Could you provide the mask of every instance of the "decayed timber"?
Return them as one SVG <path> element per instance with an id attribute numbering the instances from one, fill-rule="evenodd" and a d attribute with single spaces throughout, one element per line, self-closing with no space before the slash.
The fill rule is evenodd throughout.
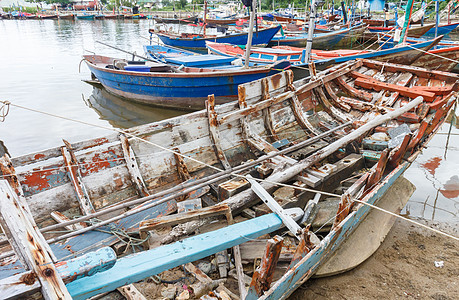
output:
<path id="1" fill-rule="evenodd" d="M 23 194 L 45 235 L 58 262 L 116 242 L 115 231 L 122 231 L 122 235 L 132 235 L 152 229 L 161 224 L 177 225 L 153 244 L 169 243 L 193 232 L 208 221 L 202 217 L 219 207 L 211 206 L 167 217 L 188 204 L 222 205 L 229 224 L 226 230 L 206 233 L 120 259 L 117 267 L 88 279 L 83 278 L 68 284 L 71 295 L 78 299 L 103 291 L 109 291 L 179 265 L 220 252 L 261 234 L 279 229 L 280 225 L 259 224 L 260 217 L 232 225 L 232 214 L 236 214 L 259 201 L 246 182 L 246 174 L 265 179 L 257 189 L 267 199 L 291 206 L 302 206 L 318 192 L 305 190 L 306 185 L 334 194 L 342 192 L 341 203 L 338 196 L 320 198 L 319 207 L 322 202 L 332 203 L 330 220 L 336 219 L 332 227 L 324 227 L 322 241 L 300 226 L 290 226 L 299 240 L 292 262 L 283 277 L 269 286 L 270 267 L 263 277 L 263 286 L 254 293 L 262 299 L 283 299 L 315 272 L 317 268 L 352 232 L 370 209 L 353 201 L 354 197 L 372 204 L 376 203 L 382 193 L 393 184 L 419 152 L 419 148 L 437 131 L 457 97 L 458 75 L 415 69 L 412 73 L 407 67 L 362 60 L 333 67 L 310 78 L 293 82 L 291 72 L 285 71 L 275 76 L 239 86 L 238 101 L 220 106 L 213 105 L 211 96 L 206 110 L 126 130 L 129 142 L 116 134 L 99 139 L 66 145 L 62 149 L 52 149 L 13 159 L 2 166 L 2 175 L 13 179 L 15 194 Z M 241 299 L 245 297 L 244 274 L 238 249 L 233 248 Z M 27 270 L 18 263 L 0 265 L 0 279 Z M 415 123 L 408 132 L 396 138 L 402 142 L 389 150 L 383 150 L 396 142 L 392 133 L 400 124 Z M 88 226 L 60 235 L 49 235 L 50 231 L 88 221 Z M 88 211 L 85 216 L 72 220 L 87 195 L 95 212 Z M 375 132 L 388 133 L 394 141 L 377 143 L 372 139 Z M 53 211 L 61 212 L 57 224 L 48 226 Z M 369 165 L 376 163 L 369 171 L 362 169 L 362 160 L 369 157 Z M 267 212 L 263 206 L 252 207 L 253 214 Z M 295 188 L 277 189 L 279 182 Z M 241 238 L 243 230 L 254 230 Z M 341 181 L 349 176 L 352 180 L 345 184 Z M 416 95 L 432 97 L 411 99 Z M 374 156 L 367 154 L 371 148 Z"/>
<path id="2" fill-rule="evenodd" d="M 44 239 L 38 236 L 42 233 L 37 232 L 27 216 L 28 210 L 22 207 L 19 198 L 14 191 L 5 180 L 0 180 L 0 210 L 2 222 L 2 227 L 6 232 L 9 239 L 12 243 L 14 249 L 21 259 L 22 263 L 35 273 L 41 285 L 41 290 L 42 294 L 45 299 L 72 299 L 67 290 L 63 281 L 59 275 L 49 254 L 46 247 L 39 243 Z"/>

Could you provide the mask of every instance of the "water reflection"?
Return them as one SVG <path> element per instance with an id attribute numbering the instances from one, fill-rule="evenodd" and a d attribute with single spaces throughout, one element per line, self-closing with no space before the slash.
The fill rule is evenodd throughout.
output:
<path id="1" fill-rule="evenodd" d="M 183 114 L 181 111 L 157 108 L 127 101 L 109 93 L 105 89 L 101 89 L 94 87 L 93 91 L 87 102 L 88 107 L 92 108 L 100 117 L 100 119 L 108 121 L 113 127 L 122 128 L 128 128 L 177 116 Z"/>
<path id="2" fill-rule="evenodd" d="M 416 190 L 409 201 L 405 209 L 407 213 L 413 216 L 438 221 L 459 222 L 459 159 L 458 137 L 459 131 L 456 127 L 452 127 L 448 148 L 445 156 L 445 148 L 450 124 L 445 123 L 438 134 L 429 142 L 428 146 L 418 157 L 411 167 L 406 172 L 404 176 L 416 185 Z"/>

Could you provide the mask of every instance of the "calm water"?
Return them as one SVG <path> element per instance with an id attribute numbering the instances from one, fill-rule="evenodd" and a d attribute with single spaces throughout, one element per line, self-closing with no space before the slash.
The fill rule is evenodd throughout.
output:
<path id="1" fill-rule="evenodd" d="M 99 54 L 123 57 L 128 56 L 95 42 L 100 41 L 139 53 L 143 52 L 142 45 L 148 42 L 149 20 L 109 20 L 87 21 L 27 20 L 29 21 L 0 20 L 0 100 L 8 100 L 13 103 L 38 110 L 90 123 L 109 127 L 126 128 L 178 115 L 183 112 L 153 108 L 125 102 L 102 91 L 94 89 L 80 79 L 90 79 L 90 73 L 83 63 L 80 67 L 81 56 L 89 51 L 93 51 Z M 459 129 L 453 128 L 448 150 L 445 158 L 446 135 L 437 135 L 405 175 L 417 188 L 406 209 L 411 216 L 451 222 L 459 222 L 458 214 L 459 210 Z M 12 156 L 16 156 L 48 148 L 62 145 L 62 138 L 72 142 L 109 134 L 107 130 L 68 121 L 14 107 L 12 107 L 4 123 L 0 123 L 0 138 Z M 442 127 L 442 133 L 448 132 L 449 124 Z"/>

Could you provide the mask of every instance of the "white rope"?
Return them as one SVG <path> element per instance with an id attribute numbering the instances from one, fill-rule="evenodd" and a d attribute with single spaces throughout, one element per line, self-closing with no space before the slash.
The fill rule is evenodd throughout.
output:
<path id="1" fill-rule="evenodd" d="M 427 54 L 437 57 L 450 61 L 454 62 L 458 64 L 459 64 L 459 61 L 455 60 L 445 57 L 432 53 L 429 52 L 424 50 L 413 47 L 411 45 L 407 44 L 407 46 L 413 49 L 417 50 L 426 54 Z M 458 47 L 459 45 L 459 44 L 457 45 Z"/>
<path id="2" fill-rule="evenodd" d="M 454 236 L 444 232 L 428 226 L 402 216 L 386 210 L 376 206 L 357 199 L 352 200 L 365 205 L 391 215 L 395 217 L 406 221 L 424 228 L 434 232 L 445 236 L 453 239 L 457 241 L 459 241 L 459 237 Z"/>

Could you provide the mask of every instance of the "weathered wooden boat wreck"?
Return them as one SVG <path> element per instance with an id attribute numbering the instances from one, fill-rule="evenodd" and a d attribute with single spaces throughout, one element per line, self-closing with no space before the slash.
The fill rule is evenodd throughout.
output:
<path id="1" fill-rule="evenodd" d="M 189 284 L 183 291 L 196 298 L 211 299 L 230 297 L 244 299 L 284 299 L 315 273 L 330 274 L 349 269 L 365 258 L 352 252 L 353 261 L 339 267 L 332 261 L 372 209 L 396 184 L 406 169 L 439 128 L 457 99 L 459 75 L 368 60 L 349 61 L 316 74 L 311 78 L 294 81 L 292 71 L 287 71 L 239 86 L 238 101 L 215 106 L 213 96 L 209 96 L 205 110 L 133 128 L 104 137 L 71 144 L 64 141 L 64 146 L 9 159 L 6 155 L 1 159 L 0 202 L 1 223 L 8 240 L 3 240 L 0 269 L 0 290 L 3 298 L 16 298 L 39 290 L 46 299 L 82 299 L 117 289 L 124 293 L 134 290 L 133 286 L 126 286 L 180 265 L 196 276 L 197 283 Z M 221 278 L 227 276 L 229 268 L 235 270 L 240 296 L 209 278 L 191 262 L 214 255 Z M 243 261 L 253 259 L 242 251 L 248 243 L 267 243 L 260 266 L 252 268 L 252 281 L 246 287 Z M 283 274 L 272 282 L 277 263 L 285 265 Z M 136 251 L 116 259 L 113 250 L 119 255 L 128 249 Z M 390 206 L 397 213 L 404 204 Z M 200 281 L 209 289 L 197 288 Z M 214 221 L 223 216 L 226 221 Z"/>

